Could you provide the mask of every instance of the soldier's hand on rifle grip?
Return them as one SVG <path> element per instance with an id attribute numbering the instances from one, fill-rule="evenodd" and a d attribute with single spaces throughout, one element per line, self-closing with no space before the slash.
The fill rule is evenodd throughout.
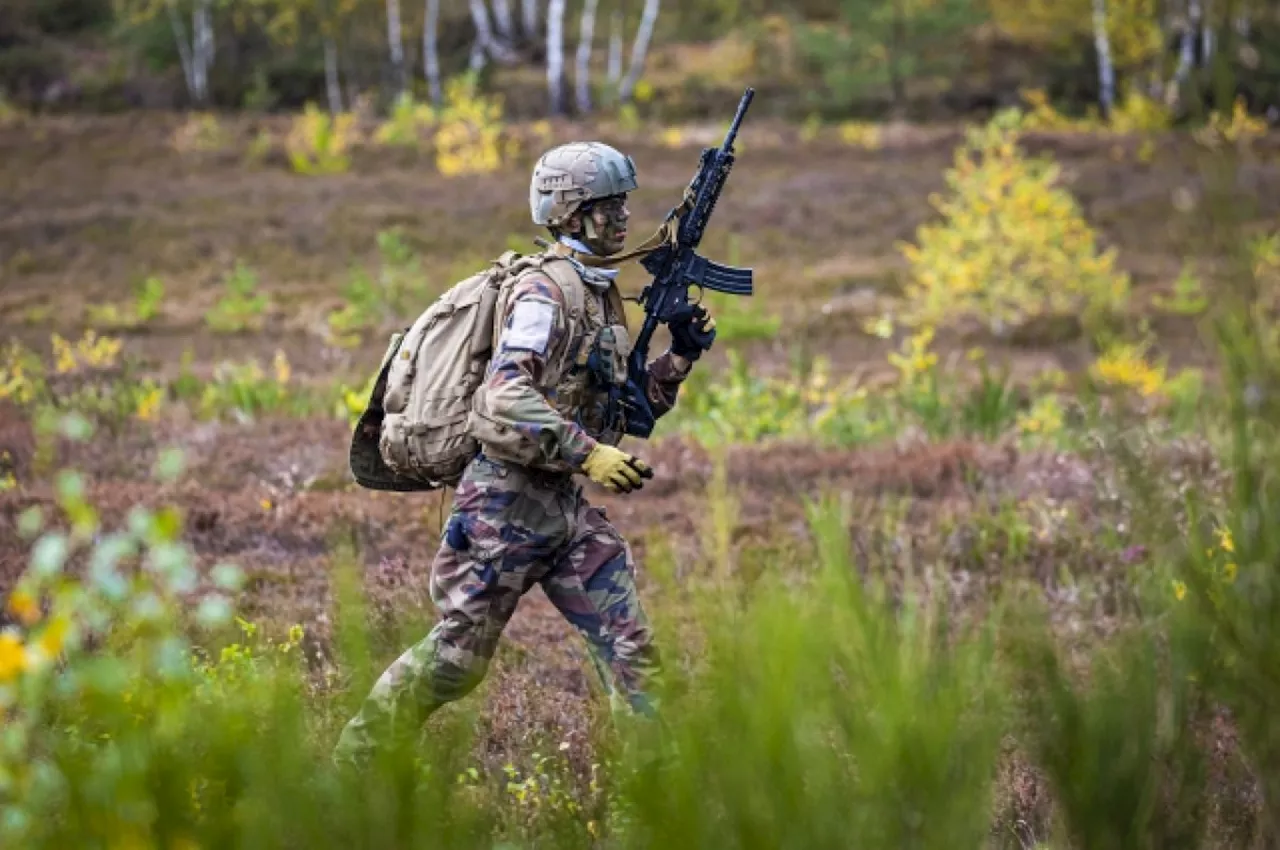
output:
<path id="1" fill-rule="evenodd" d="M 703 353 L 711 348 L 716 335 L 715 321 L 702 305 L 688 305 L 668 322 L 672 340 L 671 347 L 672 353 L 691 362 L 696 361 Z"/>
<path id="2" fill-rule="evenodd" d="M 645 462 L 612 446 L 598 443 L 583 463 L 583 471 L 594 481 L 612 492 L 619 493 L 628 493 L 642 488 L 644 479 L 653 478 L 653 471 Z"/>

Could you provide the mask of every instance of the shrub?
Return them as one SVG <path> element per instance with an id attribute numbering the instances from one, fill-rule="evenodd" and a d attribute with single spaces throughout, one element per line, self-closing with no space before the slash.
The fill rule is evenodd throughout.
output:
<path id="1" fill-rule="evenodd" d="M 171 145 L 177 151 L 183 154 L 216 152 L 223 149 L 228 143 L 227 134 L 215 114 L 204 112 L 198 112 L 190 114 L 171 136 Z"/>
<path id="2" fill-rule="evenodd" d="M 379 256 L 379 265 L 376 277 L 371 276 L 363 269 L 354 269 L 342 292 L 344 305 L 328 314 L 327 321 L 332 341 L 341 347 L 353 347 L 360 344 L 364 332 L 374 329 L 391 320 L 401 321 L 406 314 L 424 309 L 430 287 L 414 249 L 405 239 L 399 228 L 379 232 L 376 239 Z"/>
<path id="3" fill-rule="evenodd" d="M 504 152 L 502 140 L 503 126 L 503 102 L 500 96 L 485 96 L 480 93 L 477 81 L 473 75 L 465 75 L 451 79 L 446 86 L 446 101 L 439 117 L 439 126 L 435 138 L 437 167 L 441 174 L 452 176 L 495 171 L 501 166 Z"/>
<path id="4" fill-rule="evenodd" d="M 238 262 L 224 282 L 225 292 L 206 315 L 206 323 L 211 330 L 220 333 L 230 333 L 261 329 L 269 302 L 267 295 L 259 292 L 257 275 L 242 262 Z"/>
<path id="5" fill-rule="evenodd" d="M 106 329 L 132 329 L 146 324 L 159 315 L 163 302 L 165 291 L 164 283 L 158 278 L 151 276 L 135 285 L 133 302 L 122 305 L 111 303 L 87 306 L 88 319 L 93 325 Z"/>
<path id="6" fill-rule="evenodd" d="M 316 175 L 344 173 L 350 168 L 349 150 L 356 137 L 355 116 L 349 113 L 332 116 L 316 107 L 313 103 L 308 103 L 302 115 L 295 118 L 284 144 L 293 170 L 299 174 Z"/>
<path id="7" fill-rule="evenodd" d="M 388 120 L 379 127 L 375 134 L 375 141 L 384 145 L 418 148 L 422 146 L 425 140 L 425 132 L 435 125 L 438 116 L 430 104 L 416 102 L 410 94 L 406 92 L 397 98 Z"/>
<path id="8" fill-rule="evenodd" d="M 945 610 L 912 583 L 894 600 L 878 562 L 864 580 L 856 569 L 840 499 L 832 498 L 806 504 L 815 564 L 804 577 L 765 575 L 740 604 L 736 593 L 698 596 L 704 646 L 692 675 L 674 669 L 662 726 L 637 728 L 631 752 L 619 769 L 620 840 L 623 847 L 676 846 L 758 848 L 786 846 L 831 848 L 847 846 L 851 835 L 861 848 L 980 848 L 987 840 L 994 772 L 1000 736 L 1000 686 L 991 644 L 980 630 L 953 629 Z"/>
<path id="9" fill-rule="evenodd" d="M 1098 252 L 1095 233 L 1082 216 L 1073 196 L 1057 184 L 1060 169 L 1051 162 L 1028 161 L 1017 149 L 1018 134 L 999 119 L 982 128 L 972 128 L 946 176 L 950 196 L 931 199 L 944 220 L 919 227 L 916 244 L 901 247 L 912 269 L 907 291 L 906 319 L 917 324 L 938 324 L 964 315 L 990 324 L 996 332 L 1038 316 L 1082 314 L 1087 328 L 1125 305 L 1129 290 L 1129 276 L 1116 268 L 1116 251 Z"/>

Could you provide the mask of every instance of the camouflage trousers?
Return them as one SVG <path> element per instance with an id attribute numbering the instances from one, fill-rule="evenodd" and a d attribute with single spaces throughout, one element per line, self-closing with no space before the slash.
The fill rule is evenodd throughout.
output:
<path id="1" fill-rule="evenodd" d="M 442 618 L 424 639 L 404 652 L 379 678 L 357 715 L 345 726 L 334 753 L 336 761 L 363 766 L 378 746 L 416 734 L 432 711 L 467 694 L 482 680 L 502 634 L 524 593 L 538 583 L 562 615 L 585 637 L 595 669 L 613 703 L 650 716 L 654 709 L 649 689 L 659 665 L 651 630 L 638 598 L 632 553 L 602 509 L 589 505 L 570 476 L 547 474 L 480 456 L 471 462 L 458 486 L 441 544 L 431 568 L 430 592 Z"/>

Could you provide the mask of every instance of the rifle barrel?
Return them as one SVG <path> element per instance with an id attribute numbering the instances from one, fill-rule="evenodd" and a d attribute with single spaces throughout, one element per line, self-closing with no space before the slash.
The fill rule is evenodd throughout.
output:
<path id="1" fill-rule="evenodd" d="M 748 87 L 745 91 L 743 96 L 739 104 L 734 118 L 727 133 L 721 149 L 724 153 L 730 152 L 742 121 L 754 95 L 754 88 Z"/>

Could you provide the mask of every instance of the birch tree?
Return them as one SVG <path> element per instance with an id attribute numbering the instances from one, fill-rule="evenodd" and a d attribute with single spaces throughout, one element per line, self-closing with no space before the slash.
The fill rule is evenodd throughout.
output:
<path id="1" fill-rule="evenodd" d="M 628 71 L 619 88 L 619 101 L 629 102 L 643 72 L 649 45 L 659 11 L 660 0 L 645 0 L 641 18 L 633 44 Z"/>
<path id="2" fill-rule="evenodd" d="M 1103 118 L 1109 118 L 1113 109 L 1115 97 L 1115 77 L 1108 31 L 1107 0 L 1093 0 L 1093 23 L 1095 46 L 1097 56 L 1100 92 L 1100 105 Z"/>
<path id="3" fill-rule="evenodd" d="M 576 106 L 579 113 L 585 114 L 591 111 L 592 106 L 591 101 L 589 76 L 594 34 L 594 24 L 598 0 L 584 0 L 580 24 L 579 40 L 576 57 L 575 77 L 576 89 Z"/>
<path id="4" fill-rule="evenodd" d="M 469 69 L 474 72 L 481 70 L 487 62 L 489 55 L 490 44 L 493 38 L 487 6 L 483 0 L 469 0 L 469 7 L 472 20 L 476 30 L 476 36 L 472 48 L 469 60 Z"/>
<path id="5" fill-rule="evenodd" d="M 485 0 L 469 0 L 470 13 L 476 30 L 476 38 L 472 48 L 469 64 L 472 71 L 480 71 L 490 58 L 502 64 L 511 64 L 516 58 L 512 49 L 506 41 L 495 36 L 488 9 Z M 510 25 L 509 7 L 506 12 L 508 28 Z"/>
<path id="6" fill-rule="evenodd" d="M 564 49 L 563 28 L 566 0 L 549 0 L 547 19 L 546 59 L 550 110 L 555 115 L 563 114 L 563 77 Z"/>
<path id="7" fill-rule="evenodd" d="M 508 46 L 516 42 L 511 9 L 508 0 L 492 0 L 494 26 L 498 39 Z"/>
<path id="8" fill-rule="evenodd" d="M 1179 42 L 1179 59 L 1172 81 L 1166 89 L 1166 103 L 1171 106 L 1175 104 L 1180 96 L 1182 88 L 1186 85 L 1195 62 L 1195 54 L 1196 32 L 1200 25 L 1202 9 L 1199 0 L 1187 0 L 1186 13 L 1183 30 Z"/>
<path id="9" fill-rule="evenodd" d="M 316 19 L 322 40 L 326 97 L 331 114 L 338 115 L 344 111 L 341 81 L 338 39 L 346 19 L 356 11 L 356 0 L 312 0 L 312 2 L 302 4 L 310 7 Z"/>
<path id="10" fill-rule="evenodd" d="M 532 43 L 536 41 L 538 36 L 538 23 L 540 11 L 540 5 L 539 0 L 522 0 L 522 28 L 524 37 L 527 42 Z"/>
<path id="11" fill-rule="evenodd" d="M 439 0 L 425 0 L 423 38 L 424 76 L 428 86 L 429 97 L 433 104 L 439 106 L 443 101 L 438 54 L 438 36 Z"/>
<path id="12" fill-rule="evenodd" d="M 343 112 L 343 103 L 340 84 L 336 43 L 332 35 L 324 34 L 323 42 L 326 93 L 330 112 L 335 116 Z"/>
<path id="13" fill-rule="evenodd" d="M 400 10 L 400 0 L 385 0 L 386 10 L 387 35 L 390 61 L 397 97 L 402 96 L 407 88 L 406 64 L 402 36 L 402 28 Z"/>
<path id="14" fill-rule="evenodd" d="M 209 105 L 208 79 L 215 55 L 215 47 L 212 12 L 212 0 L 193 0 L 190 10 L 191 18 L 191 31 L 189 35 L 183 19 L 186 12 L 179 5 L 178 0 L 165 0 L 164 7 L 176 45 L 187 91 L 191 102 L 198 106 Z M 146 19 L 154 12 L 154 7 L 145 5 L 135 10 L 135 18 Z"/>
<path id="15" fill-rule="evenodd" d="M 616 93 L 622 78 L 622 66 L 624 9 L 622 0 L 616 0 L 610 19 L 610 30 L 607 59 L 606 80 L 609 88 Z"/>

